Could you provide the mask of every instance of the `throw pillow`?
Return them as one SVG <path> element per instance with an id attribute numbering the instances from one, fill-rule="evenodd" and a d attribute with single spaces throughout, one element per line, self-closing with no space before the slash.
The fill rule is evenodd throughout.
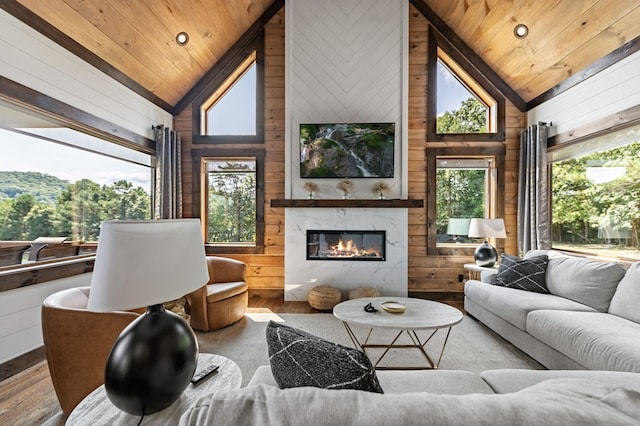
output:
<path id="1" fill-rule="evenodd" d="M 636 262 L 630 266 L 625 275 L 620 282 L 610 304 L 608 313 L 636 322 L 640 323 L 640 309 L 637 308 L 640 306 L 640 262 Z"/>
<path id="2" fill-rule="evenodd" d="M 355 389 L 379 393 L 383 393 L 372 364 L 364 352 L 327 341 L 298 329 L 271 321 L 267 325 L 266 333 L 267 343 L 272 373 L 279 387 L 283 389 L 297 387 L 308 386 L 331 389 Z"/>
<path id="3" fill-rule="evenodd" d="M 496 278 L 495 285 L 534 292 L 543 293 L 549 293 L 546 284 L 546 272 L 549 258 L 545 255 L 521 259 L 517 257 L 506 254 L 502 254 L 501 261 Z"/>

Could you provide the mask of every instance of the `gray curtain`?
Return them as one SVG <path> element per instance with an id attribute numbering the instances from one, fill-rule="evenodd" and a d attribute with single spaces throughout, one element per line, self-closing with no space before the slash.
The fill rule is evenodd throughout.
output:
<path id="1" fill-rule="evenodd" d="M 540 123 L 532 126 L 521 132 L 519 172 L 517 225 L 518 233 L 518 251 L 521 256 L 528 251 L 535 249 L 551 249 L 551 225 L 549 196 L 550 192 L 547 162 L 547 151 L 548 129 L 545 123 Z"/>
<path id="2" fill-rule="evenodd" d="M 164 126 L 160 125 L 153 128 L 156 145 L 156 174 L 154 196 L 154 219 L 173 219 L 182 217 L 182 196 L 181 173 L 181 140 L 179 134 Z"/>

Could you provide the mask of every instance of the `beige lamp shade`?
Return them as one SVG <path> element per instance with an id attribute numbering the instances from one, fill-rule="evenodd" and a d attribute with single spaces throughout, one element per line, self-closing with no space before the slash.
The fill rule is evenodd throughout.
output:
<path id="1" fill-rule="evenodd" d="M 473 238 L 506 238 L 507 236 L 503 219 L 501 218 L 494 219 L 482 218 L 473 218 L 470 222 L 468 237 Z"/>
<path id="2" fill-rule="evenodd" d="M 160 304 L 183 296 L 205 285 L 209 278 L 206 264 L 204 246 L 199 219 L 177 219 L 173 220 L 141 221 L 106 221 L 102 223 L 92 279 L 88 305 L 90 311 L 104 312 L 118 310 L 125 310 Z"/>

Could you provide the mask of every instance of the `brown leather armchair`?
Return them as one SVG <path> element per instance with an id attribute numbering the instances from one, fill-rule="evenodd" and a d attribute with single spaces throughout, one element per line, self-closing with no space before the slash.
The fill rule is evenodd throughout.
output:
<path id="1" fill-rule="evenodd" d="M 213 256 L 207 256 L 206 260 L 209 274 L 209 282 L 201 288 L 185 296 L 187 303 L 185 307 L 187 313 L 191 315 L 191 325 L 193 329 L 204 331 L 211 331 L 225 327 L 241 319 L 245 314 L 248 304 L 248 288 L 245 277 L 246 264 L 238 260 Z"/>
<path id="2" fill-rule="evenodd" d="M 42 306 L 42 329 L 47 362 L 54 388 L 64 415 L 68 416 L 78 403 L 94 390 L 104 383 L 104 373 L 107 358 L 114 342 L 124 328 L 131 322 L 138 317 L 139 313 L 120 311 L 101 313 L 87 311 L 90 287 L 68 289 L 52 294 L 45 299 Z M 145 311 L 141 308 L 140 313 Z"/>

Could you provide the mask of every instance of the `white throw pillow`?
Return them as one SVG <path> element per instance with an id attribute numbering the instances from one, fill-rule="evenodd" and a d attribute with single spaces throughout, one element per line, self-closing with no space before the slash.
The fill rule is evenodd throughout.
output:
<path id="1" fill-rule="evenodd" d="M 550 293 L 581 303 L 603 312 L 607 312 L 612 298 L 621 279 L 625 276 L 626 268 L 621 263 L 596 261 L 584 258 L 563 257 L 550 257 L 547 269 L 546 283 Z"/>
<path id="2" fill-rule="evenodd" d="M 621 280 L 613 297 L 609 309 L 609 313 L 635 322 L 640 323 L 640 261 L 630 266 L 622 280 Z"/>

